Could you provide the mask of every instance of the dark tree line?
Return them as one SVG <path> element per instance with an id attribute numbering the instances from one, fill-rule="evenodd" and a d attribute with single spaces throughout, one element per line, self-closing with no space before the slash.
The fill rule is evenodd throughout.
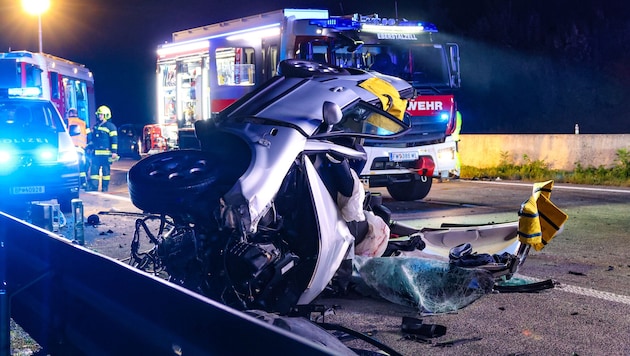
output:
<path id="1" fill-rule="evenodd" d="M 436 23 L 440 29 L 459 43 L 461 49 L 463 86 L 459 94 L 459 104 L 464 117 L 463 133 L 572 133 L 575 123 L 579 124 L 582 133 L 630 133 L 630 121 L 627 117 L 626 107 L 630 100 L 630 5 L 621 0 L 609 1 L 587 0 L 578 2 L 563 0 L 490 0 L 470 2 L 452 0 L 448 1 L 423 1 L 420 6 L 427 9 L 422 15 Z"/>
<path id="2" fill-rule="evenodd" d="M 459 106 L 464 118 L 463 133 L 571 133 L 576 122 L 584 133 L 630 133 L 630 121 L 626 117 L 626 103 L 630 103 L 630 3 L 624 0 L 356 0 L 282 0 L 266 2 L 243 0 L 235 7 L 223 1 L 191 0 L 183 3 L 172 0 L 135 1 L 111 0 L 57 0 L 55 4 L 57 11 L 46 15 L 44 23 L 44 49 L 54 54 L 88 64 L 98 79 L 98 102 L 105 102 L 117 108 L 116 120 L 152 122 L 155 108 L 153 83 L 156 45 L 169 40 L 172 32 L 229 19 L 285 8 L 328 8 L 333 15 L 356 13 L 378 13 L 382 16 L 426 20 L 436 24 L 444 36 L 460 45 L 462 65 L 462 89 L 457 93 Z M 0 4 L 0 40 L 4 48 L 35 49 L 35 20 L 24 15 L 18 2 Z"/>

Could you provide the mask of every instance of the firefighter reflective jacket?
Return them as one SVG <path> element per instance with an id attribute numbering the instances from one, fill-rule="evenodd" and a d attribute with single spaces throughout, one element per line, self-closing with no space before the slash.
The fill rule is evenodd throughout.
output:
<path id="1" fill-rule="evenodd" d="M 110 155 L 113 153 L 117 153 L 118 146 L 117 127 L 109 120 L 97 125 L 88 132 L 89 141 L 96 156 L 101 155 Z"/>

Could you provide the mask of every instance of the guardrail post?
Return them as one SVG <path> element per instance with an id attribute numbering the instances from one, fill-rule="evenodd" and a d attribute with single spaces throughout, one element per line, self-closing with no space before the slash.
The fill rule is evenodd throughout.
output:
<path id="1" fill-rule="evenodd" d="M 74 242 L 82 246 L 84 245 L 84 207 L 81 199 L 72 199 L 71 203 L 72 207 L 73 227 L 73 242 Z"/>

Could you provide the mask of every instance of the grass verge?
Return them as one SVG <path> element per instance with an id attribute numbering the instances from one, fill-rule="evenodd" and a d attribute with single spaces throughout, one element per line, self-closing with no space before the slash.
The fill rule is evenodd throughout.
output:
<path id="1" fill-rule="evenodd" d="M 616 153 L 615 165 L 611 167 L 606 167 L 602 166 L 596 167 L 584 167 L 580 164 L 576 162 L 574 170 L 570 171 L 558 170 L 549 168 L 549 164 L 541 160 L 531 160 L 527 155 L 523 155 L 524 164 L 516 165 L 508 159 L 509 155 L 507 152 L 503 152 L 500 164 L 496 167 L 480 168 L 462 165 L 460 177 L 464 179 L 495 179 L 533 181 L 549 180 L 551 179 L 557 182 L 592 185 L 601 185 L 630 187 L 630 152 L 626 149 L 619 149 Z"/>

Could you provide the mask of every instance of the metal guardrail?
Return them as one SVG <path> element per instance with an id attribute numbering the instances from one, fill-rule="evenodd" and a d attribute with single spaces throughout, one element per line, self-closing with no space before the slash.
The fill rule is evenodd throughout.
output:
<path id="1" fill-rule="evenodd" d="M 165 355 L 253 354 L 264 353 L 312 355 L 331 354 L 331 351 L 314 342 L 263 322 L 204 297 L 137 270 L 118 261 L 98 254 L 58 236 L 0 212 L 0 355 L 10 355 L 9 322 L 11 317 L 36 341 L 41 345 L 45 354 L 81 355 L 138 354 Z"/>

